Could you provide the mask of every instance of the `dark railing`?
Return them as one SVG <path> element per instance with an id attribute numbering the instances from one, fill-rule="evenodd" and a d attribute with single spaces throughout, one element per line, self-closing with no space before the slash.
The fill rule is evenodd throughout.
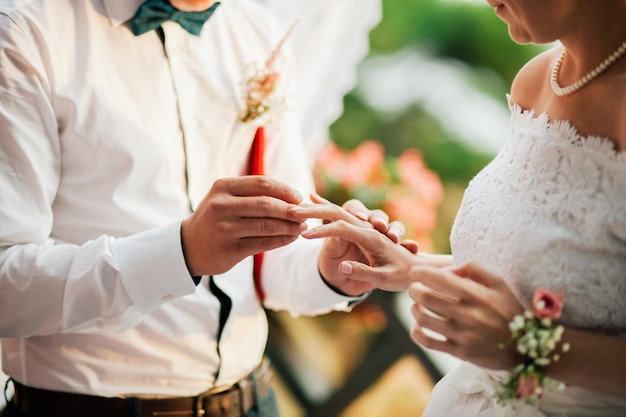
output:
<path id="1" fill-rule="evenodd" d="M 343 384 L 320 400 L 319 395 L 311 395 L 312 391 L 307 382 L 296 369 L 301 369 L 303 364 L 294 361 L 306 360 L 293 354 L 290 338 L 295 337 L 285 333 L 284 320 L 277 319 L 279 313 L 269 312 L 270 326 L 270 336 L 268 346 L 268 354 L 274 365 L 275 370 L 284 382 L 293 397 L 306 412 L 306 417 L 330 417 L 339 416 L 356 399 L 375 383 L 398 359 L 408 355 L 416 357 L 434 383 L 442 376 L 440 371 L 410 338 L 407 330 L 398 316 L 394 307 L 394 294 L 376 290 L 363 304 L 356 306 L 353 312 L 344 314 L 343 319 L 349 319 L 349 314 L 358 314 L 360 308 L 377 308 L 384 316 L 384 325 L 367 344 L 367 349 L 359 363 L 346 378 Z M 305 333 L 296 337 L 308 337 Z M 314 320 L 325 320 L 322 316 Z"/>

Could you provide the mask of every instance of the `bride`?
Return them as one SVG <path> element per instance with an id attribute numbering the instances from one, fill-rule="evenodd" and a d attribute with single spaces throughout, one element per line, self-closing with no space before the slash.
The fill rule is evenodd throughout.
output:
<path id="1" fill-rule="evenodd" d="M 518 43 L 549 43 L 557 41 L 561 44 L 532 59 L 515 77 L 508 100 L 511 113 L 510 137 L 498 156 L 472 180 L 465 194 L 451 234 L 452 255 L 414 254 L 386 242 L 374 233 L 337 220 L 302 233 L 307 238 L 338 236 L 351 240 L 370 253 L 364 263 L 344 262 L 339 269 L 352 279 L 360 279 L 388 291 L 408 289 L 414 303 L 411 313 L 416 321 L 411 335 L 419 345 L 454 355 L 464 361 L 437 384 L 423 416 L 428 417 L 581 416 L 626 416 L 626 117 L 626 0 L 487 0 L 497 16 L 507 24 L 511 38 Z M 529 355 L 516 350 L 509 324 L 515 316 L 532 307 L 531 300 L 538 287 L 563 296 L 564 306 L 558 324 L 565 327 L 561 342 L 551 348 L 561 359 L 534 370 L 565 385 L 564 391 L 543 389 L 538 379 L 532 387 L 539 400 L 527 402 L 528 394 L 520 390 L 511 392 L 518 399 L 500 403 L 496 395 L 508 373 L 521 363 L 533 361 Z M 339 208 L 328 203 L 297 209 L 298 215 L 338 220 L 343 217 Z"/>

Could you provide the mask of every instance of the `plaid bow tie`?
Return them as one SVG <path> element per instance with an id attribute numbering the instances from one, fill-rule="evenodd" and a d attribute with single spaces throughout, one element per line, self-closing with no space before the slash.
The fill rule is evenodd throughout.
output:
<path id="1" fill-rule="evenodd" d="M 199 36 L 203 26 L 220 4 L 220 2 L 215 2 L 209 9 L 198 12 L 187 12 L 181 11 L 175 8 L 166 0 L 147 0 L 141 5 L 132 19 L 132 30 L 135 35 L 140 35 L 144 33 L 155 29 L 161 26 L 163 22 L 169 20 L 177 22 L 180 26 L 193 35 Z"/>

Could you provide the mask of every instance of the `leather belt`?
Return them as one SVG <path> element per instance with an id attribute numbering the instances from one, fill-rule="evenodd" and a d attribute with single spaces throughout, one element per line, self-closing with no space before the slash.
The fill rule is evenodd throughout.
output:
<path id="1" fill-rule="evenodd" d="M 262 364 L 249 375 L 232 386 L 212 389 L 193 397 L 182 397 L 151 399 L 137 398 L 111 398 L 47 390 L 29 387 L 14 381 L 15 392 L 12 404 L 17 410 L 29 417 L 143 417 L 199 416 L 204 417 L 237 417 L 244 416 L 256 405 L 257 399 L 266 396 L 270 389 L 271 373 L 269 361 L 264 360 Z"/>

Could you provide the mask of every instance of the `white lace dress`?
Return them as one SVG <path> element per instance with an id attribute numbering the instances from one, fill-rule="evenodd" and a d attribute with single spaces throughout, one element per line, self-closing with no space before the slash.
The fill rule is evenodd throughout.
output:
<path id="1" fill-rule="evenodd" d="M 534 290 L 541 286 L 564 293 L 566 302 L 562 319 L 563 325 L 626 336 L 626 152 L 616 152 L 611 141 L 597 136 L 582 137 L 568 121 L 550 121 L 547 115 L 522 110 L 518 105 L 511 104 L 511 136 L 497 157 L 472 180 L 466 192 L 452 231 L 451 242 L 455 263 L 473 260 L 505 278 L 524 307 L 528 308 Z M 448 373 L 435 389 L 424 417 L 577 416 L 626 416 L 626 401 L 570 386 L 561 395 L 543 397 L 538 409 L 530 408 L 515 411 L 502 409 L 493 403 L 494 381 L 502 376 L 465 363 Z"/>

